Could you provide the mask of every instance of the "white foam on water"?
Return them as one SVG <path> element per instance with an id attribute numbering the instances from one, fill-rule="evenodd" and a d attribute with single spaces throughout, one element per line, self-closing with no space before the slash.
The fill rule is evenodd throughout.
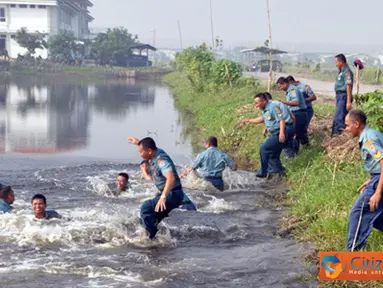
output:
<path id="1" fill-rule="evenodd" d="M 212 195 L 204 195 L 209 198 L 211 199 L 209 200 L 208 201 L 208 205 L 200 209 L 201 212 L 207 212 L 214 213 L 218 214 L 230 211 L 235 211 L 240 209 L 237 204 L 236 204 L 232 202 L 228 202 L 221 198 L 218 198 Z"/>
<path id="2" fill-rule="evenodd" d="M 95 203 L 94 207 L 88 210 L 84 210 L 80 208 L 76 208 L 72 210 L 64 211 L 63 215 L 71 219 L 57 219 L 36 221 L 29 211 L 25 210 L 20 210 L 17 215 L 12 213 L 8 214 L 0 215 L 0 241 L 5 242 L 17 243 L 18 246 L 57 244 L 80 249 L 91 246 L 103 248 L 118 247 L 123 245 L 130 244 L 141 247 L 162 246 L 174 245 L 174 241 L 171 239 L 170 232 L 160 224 L 163 233 L 159 233 L 156 241 L 149 240 L 144 229 L 139 222 L 138 211 L 127 211 L 127 209 L 123 204 L 114 206 L 113 209 L 102 207 L 102 203 Z"/>

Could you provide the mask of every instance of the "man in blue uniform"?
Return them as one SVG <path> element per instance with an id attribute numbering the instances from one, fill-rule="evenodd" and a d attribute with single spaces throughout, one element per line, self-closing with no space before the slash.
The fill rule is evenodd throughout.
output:
<path id="1" fill-rule="evenodd" d="M 293 125 L 295 126 L 296 124 L 296 120 L 294 115 L 289 109 L 286 105 L 279 101 L 276 101 L 272 100 L 272 96 L 270 93 L 266 92 L 264 94 L 268 100 L 269 101 L 276 105 L 282 112 L 284 118 L 286 118 L 290 116 L 293 121 Z M 294 158 L 296 155 L 296 150 L 297 144 L 296 140 L 293 136 L 287 143 L 286 147 L 282 149 L 284 153 L 287 158 Z M 278 170 L 276 167 L 279 160 L 278 158 L 276 159 L 271 158 L 269 162 L 269 168 L 268 173 L 271 174 L 276 174 Z M 267 128 L 265 128 L 266 130 L 267 132 Z"/>
<path id="2" fill-rule="evenodd" d="M 294 115 L 296 119 L 296 132 L 297 148 L 296 153 L 298 153 L 300 144 L 304 144 L 304 139 L 305 129 L 307 125 L 307 106 L 303 95 L 295 85 L 289 84 L 285 77 L 281 77 L 277 80 L 277 84 L 280 90 L 286 91 L 286 101 L 280 101 L 285 104 L 286 104 Z"/>
<path id="3" fill-rule="evenodd" d="M 303 141 L 302 143 L 303 145 L 307 145 L 309 144 L 308 131 L 309 126 L 314 114 L 314 112 L 312 102 L 316 100 L 317 98 L 315 94 L 310 86 L 302 82 L 298 81 L 295 80 L 293 76 L 288 76 L 286 79 L 289 83 L 297 87 L 304 97 L 307 107 L 307 124 L 305 128 Z"/>
<path id="4" fill-rule="evenodd" d="M 142 174 L 144 178 L 145 179 L 149 181 L 155 181 L 154 176 L 153 178 L 152 173 L 150 170 L 150 166 L 149 161 L 143 160 L 145 161 L 142 161 L 140 166 Z M 195 205 L 190 199 L 187 194 L 183 191 L 183 199 L 180 207 L 179 208 L 184 210 L 191 211 L 197 211 L 197 209 Z"/>
<path id="5" fill-rule="evenodd" d="M 255 104 L 258 109 L 262 111 L 262 116 L 254 119 L 246 119 L 242 120 L 242 124 L 256 124 L 265 123 L 267 129 L 271 135 L 267 139 L 261 146 L 260 149 L 261 167 L 256 176 L 260 178 L 264 178 L 268 177 L 269 165 L 269 160 L 274 159 L 275 171 L 276 174 L 283 174 L 285 170 L 280 160 L 280 155 L 282 150 L 293 136 L 295 132 L 295 128 L 293 124 L 293 121 L 289 115 L 285 115 L 276 104 L 268 100 L 264 93 L 255 94 Z"/>
<path id="6" fill-rule="evenodd" d="M 174 209 L 178 208 L 182 203 L 185 195 L 182 188 L 181 182 L 174 164 L 170 157 L 166 154 L 164 150 L 157 148 L 155 141 L 150 137 L 139 140 L 136 138 L 130 137 L 128 139 L 129 143 L 138 145 L 139 153 L 141 157 L 149 163 L 151 175 L 153 178 L 156 186 L 159 192 L 154 198 L 146 201 L 142 204 L 140 213 L 142 222 L 149 234 L 149 239 L 154 239 L 158 230 L 157 225 Z M 141 170 L 145 170 L 144 165 L 142 165 Z M 150 175 L 145 175 L 149 177 Z"/>
<path id="7" fill-rule="evenodd" d="M 63 217 L 54 210 L 46 210 L 47 204 L 46 198 L 44 195 L 40 194 L 35 194 L 37 195 L 34 195 L 31 201 L 32 205 L 32 209 L 34 212 L 36 220 L 37 219 L 45 219 L 47 220 L 55 218 L 61 219 Z"/>
<path id="8" fill-rule="evenodd" d="M 383 134 L 373 129 L 369 128 L 366 124 L 366 116 L 361 110 L 351 110 L 345 119 L 346 131 L 354 137 L 359 137 L 359 144 L 361 151 L 362 158 L 364 162 L 364 167 L 367 173 L 370 174 L 370 179 L 364 183 L 360 189 L 363 190 L 361 194 L 354 204 L 349 215 L 347 251 L 361 250 L 366 244 L 373 227 L 383 232 L 383 203 L 382 199 L 383 187 Z"/>
<path id="9" fill-rule="evenodd" d="M 346 126 L 345 123 L 345 118 L 347 114 L 352 108 L 352 104 L 353 74 L 347 63 L 346 57 L 342 54 L 335 56 L 336 66 L 339 70 L 337 78 L 335 83 L 336 101 L 336 112 L 334 116 L 332 131 L 332 136 L 338 135 L 342 133 Z"/>
<path id="10" fill-rule="evenodd" d="M 0 213 L 10 213 L 13 209 L 12 205 L 15 199 L 14 193 L 11 187 L 9 186 L 1 186 L 0 191 Z"/>
<path id="11" fill-rule="evenodd" d="M 229 156 L 218 148 L 218 141 L 216 137 L 209 137 L 205 143 L 205 151 L 200 153 L 197 157 L 192 166 L 191 169 L 187 169 L 180 177 L 184 177 L 189 174 L 193 170 L 199 169 L 200 175 L 207 181 L 211 183 L 214 187 L 221 191 L 225 190 L 224 189 L 224 182 L 222 178 L 222 173 L 228 165 L 233 171 L 237 171 L 237 165 L 228 157 Z"/>

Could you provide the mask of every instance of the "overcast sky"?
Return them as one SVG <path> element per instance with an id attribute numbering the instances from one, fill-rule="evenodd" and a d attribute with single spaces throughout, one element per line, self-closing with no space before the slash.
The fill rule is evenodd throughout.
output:
<path id="1" fill-rule="evenodd" d="M 310 0 L 270 0 L 273 40 L 276 47 L 292 50 L 331 51 L 340 49 L 350 52 L 363 49 L 369 52 L 383 52 L 383 27 L 382 23 L 383 7 L 383 0 L 322 0 L 318 1 Z M 155 45 L 160 48 L 168 47 L 173 48 L 179 48 L 180 44 L 177 21 L 180 21 L 182 34 L 183 46 L 195 45 L 205 41 L 211 44 L 210 11 L 209 0 L 92 0 L 94 7 L 90 10 L 95 19 L 91 27 L 101 28 L 123 26 L 133 33 L 138 35 L 141 41 L 153 44 L 154 28 L 156 32 Z M 226 48 L 242 45 L 247 46 L 254 46 L 263 43 L 268 37 L 266 0 L 212 0 L 213 6 L 214 34 L 222 39 Z"/>

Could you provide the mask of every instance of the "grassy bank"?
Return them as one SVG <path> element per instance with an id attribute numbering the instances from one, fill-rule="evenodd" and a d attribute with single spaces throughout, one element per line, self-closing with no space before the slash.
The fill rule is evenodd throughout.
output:
<path id="1" fill-rule="evenodd" d="M 298 157 L 284 163 L 288 171 L 287 181 L 290 189 L 285 204 L 289 207 L 287 217 L 282 224 L 284 230 L 290 232 L 299 240 L 313 242 L 317 251 L 345 251 L 347 236 L 347 223 L 348 213 L 357 196 L 356 190 L 367 178 L 362 165 L 358 160 L 353 162 L 346 160 L 336 162 L 326 154 L 322 145 L 326 132 L 328 120 L 333 112 L 334 108 L 325 104 L 316 104 L 315 109 L 317 116 L 313 124 L 311 148 L 304 148 Z M 236 125 L 240 119 L 259 116 L 253 105 L 254 92 L 263 92 L 264 88 L 258 85 L 254 86 L 241 84 L 231 88 L 227 87 L 216 90 L 207 87 L 203 92 L 194 92 L 188 80 L 181 73 L 172 73 L 164 77 L 164 82 L 172 87 L 177 105 L 186 117 L 185 124 L 195 143 L 199 143 L 208 136 L 214 135 L 218 137 L 220 142 L 220 148 L 234 156 L 242 168 L 256 171 L 259 166 L 259 147 L 264 140 L 261 133 L 264 125 L 248 125 L 235 129 Z M 323 287 L 383 287 L 383 283 L 371 282 L 359 283 L 330 282 L 322 283 Z M 383 233 L 374 231 L 365 250 L 372 251 L 383 251 Z M 315 254 L 311 261 L 318 261 L 319 255 Z"/>
<path id="2" fill-rule="evenodd" d="M 156 67 L 142 67 L 134 68 L 112 67 L 81 66 L 73 66 L 51 63 L 42 62 L 35 65 L 26 65 L 18 63 L 11 63 L 10 68 L 10 72 L 14 74 L 41 75 L 50 75 L 74 77 L 79 77 L 89 79 L 103 79 L 107 78 L 120 79 L 152 79 L 159 78 L 173 71 L 171 69 Z"/>
<path id="3" fill-rule="evenodd" d="M 336 67 L 322 68 L 318 71 L 315 70 L 315 68 L 296 66 L 298 65 L 285 64 L 283 68 L 283 72 L 288 74 L 295 75 L 305 78 L 318 80 L 329 81 L 335 81 L 338 74 L 338 71 Z M 383 72 L 381 68 L 378 75 L 377 67 L 367 67 L 361 71 L 360 76 L 360 82 L 364 84 L 377 85 L 383 84 Z M 355 78 L 355 67 L 350 66 L 354 73 Z"/>

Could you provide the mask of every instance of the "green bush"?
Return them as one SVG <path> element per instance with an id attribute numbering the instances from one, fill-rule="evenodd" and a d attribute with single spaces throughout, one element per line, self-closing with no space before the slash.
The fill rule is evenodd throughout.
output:
<path id="1" fill-rule="evenodd" d="M 239 64 L 227 59 L 223 59 L 214 62 L 212 68 L 212 78 L 214 82 L 215 83 L 219 85 L 231 85 L 235 83 L 242 75 L 241 67 Z"/>
<path id="2" fill-rule="evenodd" d="M 383 132 L 383 112 L 382 114 L 383 106 L 383 91 L 377 91 L 364 94 L 356 95 L 355 98 L 356 102 L 360 107 L 366 114 L 368 118 L 368 125 L 373 128 L 377 129 Z"/>

